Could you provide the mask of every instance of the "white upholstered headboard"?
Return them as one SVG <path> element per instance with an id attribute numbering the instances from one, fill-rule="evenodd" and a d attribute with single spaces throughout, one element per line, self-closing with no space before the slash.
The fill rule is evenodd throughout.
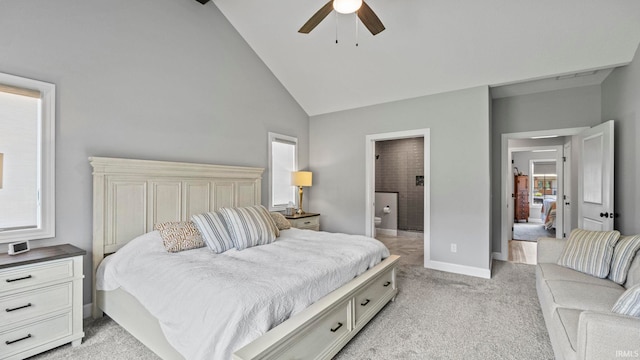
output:
<path id="1" fill-rule="evenodd" d="M 236 207 L 260 204 L 261 194 L 262 168 L 141 160 L 98 157 L 89 157 L 93 170 L 93 271 L 95 276 L 95 270 L 106 254 L 113 253 L 134 238 L 152 230 L 155 223 L 167 221 L 186 221 L 193 214 L 216 210 L 222 207 Z"/>

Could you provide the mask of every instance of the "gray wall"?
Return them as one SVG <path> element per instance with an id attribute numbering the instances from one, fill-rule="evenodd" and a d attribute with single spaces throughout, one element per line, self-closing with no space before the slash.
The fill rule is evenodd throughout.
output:
<path id="1" fill-rule="evenodd" d="M 494 252 L 501 252 L 501 202 L 500 198 L 501 186 L 501 139 L 503 134 L 542 130 L 572 128 L 598 125 L 601 121 L 601 93 L 599 85 L 590 86 L 503 98 L 493 100 L 492 129 L 492 178 L 497 180 L 492 182 L 492 191 L 494 195 L 492 199 L 492 247 Z"/>
<path id="2" fill-rule="evenodd" d="M 415 230 L 422 231 L 424 227 L 424 186 L 416 185 L 416 176 L 424 176 L 424 138 L 411 138 L 376 142 L 375 181 L 375 191 L 398 192 L 398 219 L 397 230 Z"/>
<path id="3" fill-rule="evenodd" d="M 615 212 L 621 215 L 615 221 L 615 228 L 619 230 L 624 234 L 640 234 L 640 147 L 637 143 L 640 138 L 640 48 L 636 52 L 634 59 L 630 65 L 614 70 L 602 84 L 602 120 L 615 119 Z"/>
<path id="4" fill-rule="evenodd" d="M 310 165 L 314 173 L 312 210 L 323 214 L 323 230 L 361 234 L 365 233 L 365 141 L 366 135 L 424 128 L 431 128 L 430 160 L 431 164 L 430 173 L 425 173 L 425 184 L 430 185 L 431 201 L 430 228 L 431 242 L 431 260 L 489 269 L 489 233 L 490 229 L 489 210 L 490 171 L 489 154 L 489 96 L 487 86 L 469 89 L 400 101 L 311 117 L 310 126 Z M 458 243 L 458 253 L 450 253 L 450 243 Z"/>
<path id="5" fill-rule="evenodd" d="M 267 132 L 271 131 L 299 137 L 299 167 L 308 167 L 308 118 L 306 114 L 212 3 L 203 6 L 193 0 L 81 1 L 64 0 L 50 1 L 22 0 L 2 2 L 0 14 L 0 72 L 32 78 L 53 83 L 57 85 L 56 164 L 56 239 L 37 241 L 34 246 L 69 242 L 90 252 L 92 239 L 92 186 L 91 169 L 87 159 L 91 155 L 267 167 Z M 85 257 L 85 303 L 90 302 L 91 255 Z M 267 203 L 268 173 L 264 173 L 263 203 Z"/>

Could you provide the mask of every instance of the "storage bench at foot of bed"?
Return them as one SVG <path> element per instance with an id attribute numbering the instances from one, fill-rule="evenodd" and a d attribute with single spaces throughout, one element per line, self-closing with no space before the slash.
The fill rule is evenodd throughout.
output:
<path id="1" fill-rule="evenodd" d="M 396 268 L 400 257 L 393 255 L 376 266 L 318 301 L 306 309 L 234 353 L 233 358 L 237 360 L 290 359 L 330 359 L 336 354 L 390 301 L 395 297 L 398 291 L 396 284 Z"/>

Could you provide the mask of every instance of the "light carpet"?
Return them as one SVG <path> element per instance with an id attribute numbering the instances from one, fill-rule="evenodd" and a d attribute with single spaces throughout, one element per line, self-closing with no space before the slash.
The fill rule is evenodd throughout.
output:
<path id="1" fill-rule="evenodd" d="M 535 266 L 494 261 L 492 279 L 484 279 L 426 269 L 419 266 L 402 265 L 397 278 L 400 291 L 396 300 L 385 307 L 335 358 L 339 360 L 354 359 L 364 360 L 415 359 L 553 359 L 553 354 L 535 290 Z M 37 356 L 33 359 L 134 359 L 138 360 L 157 359 L 155 355 L 111 320 L 107 317 L 86 324 L 83 344 L 76 348 L 66 345 Z"/>
<path id="2" fill-rule="evenodd" d="M 531 222 L 529 223 L 514 223 L 514 227 L 513 238 L 515 240 L 536 241 L 540 237 L 556 237 L 556 233 L 555 229 L 547 230 L 542 223 L 535 223 Z"/>

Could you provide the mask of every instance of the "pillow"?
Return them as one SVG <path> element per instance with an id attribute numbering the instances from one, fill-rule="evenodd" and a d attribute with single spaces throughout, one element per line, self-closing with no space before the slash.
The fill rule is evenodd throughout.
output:
<path id="1" fill-rule="evenodd" d="M 575 229 L 571 233 L 566 243 L 562 253 L 558 261 L 558 265 L 570 268 L 600 278 L 606 278 L 609 273 L 614 247 L 619 238 L 620 234 L 618 231 L 591 231 L 580 229 Z"/>
<path id="2" fill-rule="evenodd" d="M 613 258 L 612 259 L 610 272 L 608 278 L 619 284 L 623 284 L 625 283 L 630 266 L 637 252 L 640 248 L 640 235 L 634 236 L 623 236 L 616 244 L 614 248 Z"/>
<path id="3" fill-rule="evenodd" d="M 209 212 L 200 214 L 192 215 L 191 219 L 196 225 L 202 234 L 205 241 L 210 250 L 216 253 L 222 253 L 234 247 L 225 222 L 220 213 L 216 212 Z"/>
<path id="4" fill-rule="evenodd" d="M 154 229 L 159 231 L 162 238 L 165 249 L 169 252 L 177 252 L 204 247 L 205 244 L 200 233 L 192 221 L 187 221 L 185 222 L 164 222 L 155 224 Z"/>
<path id="5" fill-rule="evenodd" d="M 270 214 L 278 230 L 284 230 L 292 228 L 290 222 L 286 219 L 284 215 L 278 212 L 270 212 Z"/>
<path id="6" fill-rule="evenodd" d="M 273 242 L 279 234 L 279 231 L 268 211 L 261 205 L 238 208 L 222 208 L 219 210 L 226 223 L 234 245 L 239 251 L 249 247 L 268 244 Z"/>
<path id="7" fill-rule="evenodd" d="M 636 317 L 640 317 L 640 284 L 638 284 L 625 291 L 616 302 L 612 308 L 612 312 Z"/>

